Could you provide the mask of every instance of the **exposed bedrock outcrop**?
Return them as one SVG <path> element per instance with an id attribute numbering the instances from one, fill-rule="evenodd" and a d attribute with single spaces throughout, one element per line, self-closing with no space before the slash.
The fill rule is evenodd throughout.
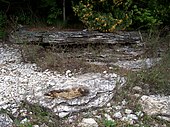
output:
<path id="1" fill-rule="evenodd" d="M 78 44 L 78 45 L 83 44 L 88 44 L 92 43 L 92 44 L 96 43 L 113 44 L 121 43 L 123 44 L 128 43 L 132 43 L 136 44 L 141 43 L 141 38 L 139 33 L 135 31 L 125 32 L 127 31 L 122 31 L 114 33 L 100 33 L 95 31 L 91 32 L 87 31 L 59 31 L 61 32 L 55 31 L 51 31 L 53 32 L 47 31 L 34 31 L 21 30 L 14 32 L 9 36 L 9 40 L 14 43 L 32 43 L 30 42 L 39 43 L 46 44 L 46 43 L 50 44 L 59 45 Z"/>

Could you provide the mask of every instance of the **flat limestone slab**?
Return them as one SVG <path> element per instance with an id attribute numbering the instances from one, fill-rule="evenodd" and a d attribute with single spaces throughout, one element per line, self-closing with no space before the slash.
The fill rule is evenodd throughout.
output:
<path id="1" fill-rule="evenodd" d="M 125 83 L 125 79 L 113 73 L 108 74 L 92 73 L 86 73 L 86 74 L 73 77 L 64 81 L 57 82 L 56 84 L 52 86 L 50 85 L 46 85 L 43 91 L 42 89 L 36 90 L 35 88 L 34 94 L 32 94 L 28 95 L 26 99 L 29 103 L 33 104 L 37 103 L 44 107 L 49 109 L 51 110 L 61 117 L 63 117 L 68 114 L 81 111 L 82 110 L 86 110 L 90 108 L 95 108 L 104 106 L 105 104 L 111 100 L 115 93 L 117 89 Z M 89 94 L 85 96 L 72 99 L 68 100 L 63 98 L 56 98 L 52 99 L 45 96 L 43 94 L 51 90 L 64 89 L 79 87 L 84 87 L 89 89 Z"/>

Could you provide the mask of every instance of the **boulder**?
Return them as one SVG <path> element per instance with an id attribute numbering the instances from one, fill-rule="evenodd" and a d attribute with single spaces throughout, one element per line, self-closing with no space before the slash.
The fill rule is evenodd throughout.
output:
<path id="1" fill-rule="evenodd" d="M 80 127 L 98 127 L 98 123 L 92 118 L 83 118 L 82 122 L 80 123 L 79 124 Z"/>
<path id="2" fill-rule="evenodd" d="M 141 101 L 139 101 L 142 106 L 144 112 L 149 115 L 151 116 L 155 116 L 159 118 L 161 118 L 165 120 L 170 121 L 170 96 L 162 96 L 154 95 L 146 96 L 148 95 L 143 95 L 140 100 Z"/>

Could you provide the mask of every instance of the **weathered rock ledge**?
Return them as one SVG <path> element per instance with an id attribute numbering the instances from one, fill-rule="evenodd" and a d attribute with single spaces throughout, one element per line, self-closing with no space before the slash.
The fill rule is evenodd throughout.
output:
<path id="1" fill-rule="evenodd" d="M 124 43 L 122 44 L 128 43 L 137 44 L 141 42 L 140 34 L 138 32 L 132 31 L 128 32 L 126 31 L 122 31 L 114 33 L 101 33 L 94 31 L 93 32 L 87 31 L 59 31 L 61 32 L 55 31 L 49 32 L 51 31 L 34 31 L 24 30 L 20 30 L 15 32 L 14 32 L 9 36 L 9 40 L 14 43 L 44 43 L 42 44 L 47 43 L 60 45 L 75 44 L 84 44 L 93 43 L 91 44 L 98 43 L 111 44 Z"/>

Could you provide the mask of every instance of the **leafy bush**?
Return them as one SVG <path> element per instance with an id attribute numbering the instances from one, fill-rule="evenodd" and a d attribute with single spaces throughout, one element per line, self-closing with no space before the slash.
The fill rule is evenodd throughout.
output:
<path id="1" fill-rule="evenodd" d="M 126 2 L 122 2 L 121 0 L 117 0 L 111 1 L 101 0 L 98 2 L 96 2 L 92 0 L 89 0 L 85 1 L 80 1 L 78 5 L 74 5 L 73 8 L 73 10 L 75 13 L 86 26 L 89 29 L 94 30 L 98 30 L 102 32 L 112 32 L 116 30 L 123 30 L 129 26 L 132 22 L 131 18 L 132 12 L 130 11 L 128 11 L 128 9 L 131 3 L 131 0 L 127 0 Z"/>
<path id="2" fill-rule="evenodd" d="M 42 9 L 43 7 L 47 13 L 47 16 L 46 23 L 50 25 L 54 25 L 55 23 L 55 25 L 59 22 L 59 18 L 60 18 L 62 14 L 61 7 L 60 9 L 56 0 L 41 0 L 41 1 L 40 5 Z"/>
<path id="3" fill-rule="evenodd" d="M 154 26 L 159 25 L 162 23 L 161 20 L 160 20 L 152 15 L 152 11 L 147 9 L 139 8 L 135 5 L 134 7 L 134 11 L 135 17 L 134 15 L 134 20 L 139 23 L 140 23 L 144 24 L 139 27 L 149 27 L 150 28 Z"/>
<path id="4" fill-rule="evenodd" d="M 35 20 L 30 12 L 25 12 L 22 10 L 18 12 L 17 11 L 14 17 L 13 16 L 13 21 L 14 19 L 16 23 L 29 25 L 33 23 L 34 21 Z"/>
<path id="5" fill-rule="evenodd" d="M 56 6 L 52 6 L 48 15 L 47 19 L 47 23 L 50 25 L 57 23 L 57 21 L 58 17 L 62 14 L 61 9 L 60 9 Z"/>
<path id="6" fill-rule="evenodd" d="M 133 19 L 133 27 L 136 28 L 145 28 L 149 29 L 160 25 L 164 23 L 164 25 L 168 25 L 170 12 L 170 7 L 167 3 L 169 2 L 166 0 L 148 0 L 150 1 L 143 0 L 139 0 L 138 2 L 134 1 L 132 7 L 134 12 Z"/>

